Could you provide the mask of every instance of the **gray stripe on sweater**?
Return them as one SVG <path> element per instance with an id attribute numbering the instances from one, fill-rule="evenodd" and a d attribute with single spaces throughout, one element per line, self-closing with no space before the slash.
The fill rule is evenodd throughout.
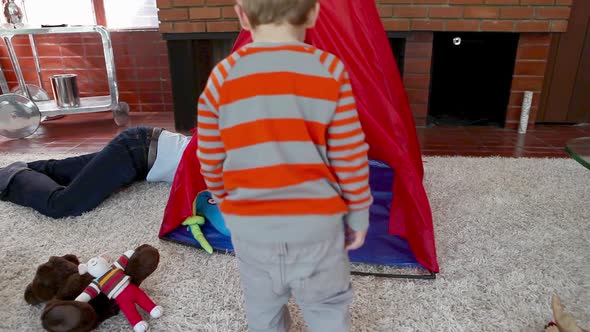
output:
<path id="1" fill-rule="evenodd" d="M 219 93 L 216 88 L 211 79 L 210 79 L 207 84 L 207 87 L 211 93 L 211 94 L 214 99 L 215 100 L 208 100 L 209 103 L 213 104 L 219 101 Z M 207 97 L 206 100 L 208 99 Z"/>
<path id="2" fill-rule="evenodd" d="M 232 150 L 229 152 L 224 164 L 224 171 L 234 171 L 279 165 L 284 164 L 290 165 L 307 164 L 325 164 L 326 162 L 322 153 L 324 149 L 320 149 L 310 142 L 268 142 Z"/>
<path id="3" fill-rule="evenodd" d="M 197 153 L 198 158 L 208 160 L 222 160 L 226 157 L 226 153 L 215 153 L 211 154 L 207 153 L 204 153 L 200 150 L 198 150 Z M 203 165 L 203 169 L 206 166 L 208 165 Z"/>
<path id="4" fill-rule="evenodd" d="M 369 174 L 369 169 L 366 167 L 365 167 L 361 169 L 353 172 L 339 172 L 339 179 L 341 180 L 345 180 Z"/>
<path id="5" fill-rule="evenodd" d="M 343 106 L 350 105 L 354 103 L 355 103 L 355 101 L 354 97 L 348 97 L 341 99 L 338 104 L 338 106 Z"/>
<path id="6" fill-rule="evenodd" d="M 336 151 L 328 152 L 328 158 L 331 159 L 336 159 L 345 158 L 351 155 L 357 154 L 368 150 L 368 145 L 364 144 L 354 149 L 343 151 Z"/>
<path id="7" fill-rule="evenodd" d="M 355 167 L 360 166 L 368 161 L 366 157 L 361 157 L 350 161 L 332 160 L 331 162 L 332 166 L 337 167 Z"/>
<path id="8" fill-rule="evenodd" d="M 258 200 L 263 201 L 267 200 L 288 199 L 301 199 L 301 197 L 305 197 L 307 199 L 323 199 L 335 197 L 339 197 L 341 194 L 339 186 L 327 179 L 320 179 L 322 180 L 310 181 L 295 185 L 270 190 L 266 189 L 257 189 L 239 188 L 229 192 L 229 198 L 232 200 Z"/>
<path id="9" fill-rule="evenodd" d="M 344 63 L 343 65 L 342 61 L 338 61 L 338 63 L 334 72 L 334 75 L 333 75 L 336 80 L 339 80 L 341 76 L 344 69 Z"/>
<path id="10" fill-rule="evenodd" d="M 202 148 L 210 148 L 208 149 L 222 148 L 224 147 L 223 142 L 211 142 L 200 140 L 199 141 L 199 147 Z"/>
<path id="11" fill-rule="evenodd" d="M 370 197 L 371 193 L 370 189 L 367 189 L 367 190 L 363 192 L 360 194 L 348 194 L 347 192 L 346 198 L 351 201 L 356 201 Z"/>
<path id="12" fill-rule="evenodd" d="M 328 142 L 328 146 L 332 147 L 336 147 L 343 146 L 360 142 L 360 141 L 364 141 L 365 137 L 363 133 L 347 138 L 341 139 L 329 139 Z"/>
<path id="13" fill-rule="evenodd" d="M 345 191 L 355 191 L 361 189 L 366 186 L 367 179 L 363 181 L 361 181 L 343 185 L 341 185 L 342 190 Z"/>
<path id="14" fill-rule="evenodd" d="M 220 132 L 219 130 L 209 129 L 200 129 L 199 132 L 200 135 L 206 137 L 218 137 L 220 136 Z"/>
<path id="15" fill-rule="evenodd" d="M 351 124 L 335 126 L 330 126 L 329 131 L 330 134 L 340 134 L 352 132 L 361 128 L 360 121 L 359 123 L 358 121 Z"/>
<path id="16" fill-rule="evenodd" d="M 238 239 L 256 243 L 269 243 L 284 242 L 293 243 L 328 240 L 334 237 L 335 233 L 344 231 L 344 217 L 342 214 L 332 215 L 305 215 L 303 210 L 302 215 L 282 216 L 260 216 L 252 217 L 223 214 L 224 219 L 233 236 Z"/>
<path id="17" fill-rule="evenodd" d="M 244 77 L 253 74 L 260 74 L 278 72 L 291 72 L 304 75 L 309 75 L 327 78 L 332 77 L 328 71 L 318 62 L 316 57 L 312 54 L 285 50 L 287 51 L 280 51 L 257 53 L 247 55 L 241 58 L 239 62 L 232 68 L 226 80 L 228 81 Z"/>
<path id="18" fill-rule="evenodd" d="M 221 129 L 227 129 L 242 124 L 264 119 L 302 119 L 327 125 L 334 115 L 336 107 L 336 102 L 312 98 L 300 97 L 293 95 L 278 95 L 274 96 L 255 97 L 244 99 L 225 105 L 220 108 L 220 113 L 219 124 Z"/>
<path id="19" fill-rule="evenodd" d="M 202 123 L 211 124 L 217 124 L 218 122 L 215 118 L 207 117 L 203 116 L 198 118 L 198 122 Z"/>

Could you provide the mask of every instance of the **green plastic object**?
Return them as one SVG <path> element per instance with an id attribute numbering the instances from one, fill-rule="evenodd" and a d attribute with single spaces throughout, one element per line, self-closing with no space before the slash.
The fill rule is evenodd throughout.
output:
<path id="1" fill-rule="evenodd" d="M 211 254 L 213 253 L 213 249 L 205 237 L 200 228 L 200 226 L 205 225 L 205 218 L 201 216 L 193 216 L 186 219 L 186 220 L 181 224 L 185 226 L 189 226 L 190 230 L 194 237 L 199 243 L 201 246 L 207 253 Z"/>

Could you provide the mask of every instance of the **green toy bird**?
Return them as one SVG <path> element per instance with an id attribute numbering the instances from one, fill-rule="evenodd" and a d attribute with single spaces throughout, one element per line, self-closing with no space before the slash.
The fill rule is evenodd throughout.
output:
<path id="1" fill-rule="evenodd" d="M 205 218 L 201 216 L 193 216 L 186 219 L 186 220 L 181 224 L 185 226 L 189 226 L 190 230 L 194 237 L 199 243 L 201 246 L 207 253 L 211 254 L 213 253 L 213 249 L 205 237 L 200 228 L 201 225 L 202 227 L 205 223 Z"/>

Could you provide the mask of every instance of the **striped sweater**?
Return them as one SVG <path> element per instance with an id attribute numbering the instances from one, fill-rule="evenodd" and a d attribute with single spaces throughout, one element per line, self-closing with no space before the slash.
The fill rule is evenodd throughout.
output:
<path id="1" fill-rule="evenodd" d="M 218 202 L 232 236 L 262 242 L 283 241 L 324 240 L 341 231 L 343 218 L 355 230 L 368 229 L 368 210 L 372 202 L 369 185 L 368 148 L 359 120 L 349 77 L 342 62 L 333 55 L 303 43 L 253 43 L 235 52 L 216 66 L 198 103 L 198 155 L 201 165 L 201 172 L 210 191 Z"/>
<path id="2" fill-rule="evenodd" d="M 130 278 L 124 271 L 127 266 L 129 257 L 123 255 L 113 264 L 111 269 L 102 276 L 92 281 L 83 292 L 89 295 L 91 299 L 96 297 L 102 292 L 110 299 L 116 298 L 126 287 L 129 283 Z"/>

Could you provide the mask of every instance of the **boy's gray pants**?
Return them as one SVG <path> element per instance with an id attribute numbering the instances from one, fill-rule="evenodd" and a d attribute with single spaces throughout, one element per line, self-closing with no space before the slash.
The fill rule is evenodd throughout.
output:
<path id="1" fill-rule="evenodd" d="M 291 295 L 293 295 L 302 311 L 310 332 L 345 332 L 350 330 L 350 321 L 349 306 L 353 297 L 350 281 L 350 266 L 348 256 L 344 248 L 344 232 L 339 232 L 333 239 L 317 243 L 309 243 L 293 244 L 289 243 L 261 244 L 245 241 L 232 237 L 234 247 L 238 262 L 245 299 L 246 314 L 250 332 L 286 332 L 290 323 L 290 317 L 286 305 Z"/>

